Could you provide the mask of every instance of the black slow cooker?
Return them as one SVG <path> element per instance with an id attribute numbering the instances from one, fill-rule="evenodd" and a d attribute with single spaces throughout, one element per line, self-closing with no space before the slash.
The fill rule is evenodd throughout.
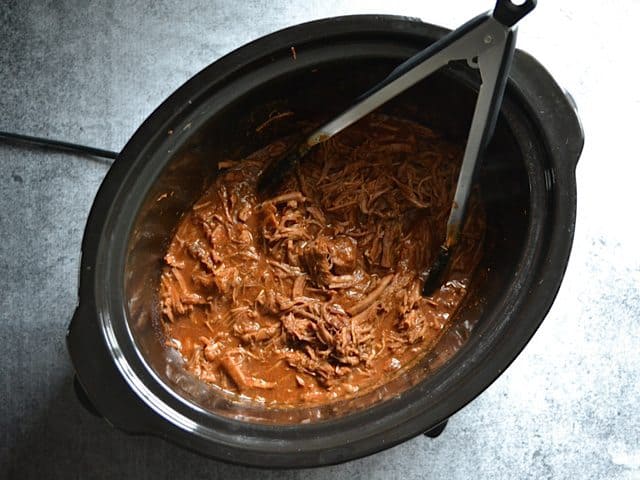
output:
<path id="1" fill-rule="evenodd" d="M 521 51 L 516 52 L 498 124 L 477 179 L 488 216 L 486 252 L 462 312 L 435 352 L 389 384 L 359 399 L 311 408 L 272 410 L 241 404 L 215 393 L 183 371 L 180 357 L 162 344 L 158 330 L 157 288 L 162 256 L 177 223 L 213 178 L 219 158 L 239 158 L 283 135 L 293 134 L 297 124 L 284 122 L 267 132 L 255 128 L 276 111 L 294 111 L 296 120 L 318 124 L 347 107 L 354 98 L 386 76 L 399 63 L 444 35 L 447 30 L 410 18 L 369 15 L 325 19 L 285 29 L 253 42 L 220 59 L 190 79 L 153 112 L 125 146 L 102 183 L 91 210 L 83 239 L 78 306 L 68 330 L 68 347 L 75 367 L 80 396 L 111 424 L 126 432 L 159 436 L 181 446 L 217 459 L 261 467 L 306 467 L 338 463 L 386 449 L 423 432 L 431 431 L 487 388 L 517 356 L 540 325 L 556 296 L 568 261 L 573 237 L 576 211 L 575 167 L 583 146 L 583 134 L 573 102 L 536 60 Z M 425 124 L 464 145 L 480 79 L 466 64 L 453 63 L 382 107 L 385 112 Z"/>

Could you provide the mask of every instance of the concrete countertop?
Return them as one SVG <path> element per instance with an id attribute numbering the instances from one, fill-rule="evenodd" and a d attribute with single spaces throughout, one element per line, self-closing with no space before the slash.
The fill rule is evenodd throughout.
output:
<path id="1" fill-rule="evenodd" d="M 535 55 L 576 98 L 586 133 L 586 146 L 577 170 L 579 207 L 574 248 L 564 283 L 553 307 L 538 333 L 506 373 L 475 401 L 453 417 L 443 435 L 435 440 L 419 437 L 377 455 L 335 467 L 302 471 L 270 472 L 231 466 L 199 457 L 155 438 L 128 437 L 87 413 L 75 399 L 71 384 L 73 374 L 64 341 L 66 327 L 75 307 L 81 238 L 91 202 L 109 165 L 76 156 L 0 144 L 0 478 L 135 478 L 378 479 L 401 478 L 547 478 L 640 479 L 640 253 L 636 212 L 640 160 L 637 147 L 640 90 L 637 85 L 637 26 L 640 4 L 634 0 L 603 3 L 569 0 L 562 2 L 541 1 L 536 11 L 520 25 L 519 47 Z M 0 130 L 52 137 L 118 151 L 150 112 L 179 85 L 220 56 L 253 39 L 283 27 L 318 18 L 353 13 L 395 13 L 451 27 L 492 6 L 492 1 L 470 0 L 453 2 L 365 1 L 164 1 L 133 2 L 99 1 L 5 2 L 0 9 Z"/>

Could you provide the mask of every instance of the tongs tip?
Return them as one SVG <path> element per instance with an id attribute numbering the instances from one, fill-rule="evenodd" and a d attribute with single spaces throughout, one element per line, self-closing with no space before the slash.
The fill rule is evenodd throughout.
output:
<path id="1" fill-rule="evenodd" d="M 446 245 L 442 245 L 437 255 L 435 260 L 427 270 L 422 274 L 423 284 L 422 295 L 426 297 L 431 295 L 441 286 L 451 258 L 452 252 L 451 248 L 447 247 Z"/>
<path id="2" fill-rule="evenodd" d="M 301 146 L 297 146 L 291 149 L 282 156 L 275 159 L 269 163 L 266 167 L 259 175 L 257 183 L 257 193 L 260 198 L 265 198 L 275 194 L 285 179 L 308 151 L 304 144 Z"/>

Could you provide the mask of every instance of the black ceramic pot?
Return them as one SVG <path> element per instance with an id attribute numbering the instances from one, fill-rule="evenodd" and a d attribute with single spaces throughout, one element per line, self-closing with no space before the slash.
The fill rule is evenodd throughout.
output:
<path id="1" fill-rule="evenodd" d="M 217 158 L 244 155 L 298 128 L 286 122 L 266 133 L 255 129 L 273 111 L 294 110 L 296 121 L 312 119 L 316 124 L 345 108 L 354 98 L 384 77 L 400 62 L 445 34 L 446 30 L 412 19 L 388 16 L 350 16 L 317 21 L 283 30 L 246 45 L 212 64 L 183 85 L 148 118 L 124 148 L 100 187 L 89 217 L 82 246 L 79 305 L 68 331 L 68 345 L 83 398 L 107 421 L 126 432 L 155 435 L 205 455 L 230 462 L 267 467 L 303 467 L 338 463 L 380 451 L 438 426 L 488 387 L 511 363 L 536 331 L 554 300 L 567 265 L 573 237 L 576 208 L 575 168 L 583 145 L 583 135 L 573 103 L 542 66 L 526 53 L 516 52 L 497 129 L 478 177 L 486 207 L 488 226 L 486 252 L 467 302 L 436 352 L 404 375 L 365 397 L 317 408 L 280 411 L 240 405 L 217 395 L 185 373 L 178 359 L 158 341 L 156 297 L 162 254 L 181 215 L 195 201 L 215 173 Z M 383 107 L 384 111 L 428 125 L 464 144 L 480 79 L 466 65 L 452 64 Z"/>

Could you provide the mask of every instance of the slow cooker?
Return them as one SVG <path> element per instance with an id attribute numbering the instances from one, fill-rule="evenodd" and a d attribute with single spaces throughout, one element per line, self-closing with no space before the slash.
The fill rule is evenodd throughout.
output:
<path id="1" fill-rule="evenodd" d="M 277 410 L 241 404 L 213 392 L 184 371 L 179 356 L 163 345 L 158 329 L 157 287 L 164 251 L 179 220 L 214 177 L 218 158 L 240 158 L 281 136 L 294 133 L 297 124 L 285 122 L 267 132 L 255 130 L 275 111 L 294 111 L 296 120 L 320 123 L 346 108 L 354 98 L 387 75 L 396 65 L 444 35 L 448 30 L 413 19 L 379 14 L 332 18 L 299 25 L 265 36 L 221 58 L 190 79 L 155 110 L 130 139 L 107 174 L 94 200 L 83 239 L 78 306 L 69 327 L 67 340 L 77 379 L 78 393 L 88 407 L 124 432 L 157 436 L 204 455 L 229 462 L 265 467 L 308 467 L 338 463 L 380 451 L 422 433 L 435 432 L 447 419 L 486 389 L 513 361 L 539 327 L 558 292 L 571 250 L 576 214 L 575 168 L 585 140 L 572 99 L 534 58 L 519 50 L 515 56 L 498 124 L 477 179 L 487 214 L 486 251 L 466 301 L 454 325 L 431 355 L 382 388 L 356 399 L 319 407 Z M 467 135 L 480 78 L 465 64 L 452 63 L 381 108 L 384 112 L 424 124 L 463 144 Z"/>

